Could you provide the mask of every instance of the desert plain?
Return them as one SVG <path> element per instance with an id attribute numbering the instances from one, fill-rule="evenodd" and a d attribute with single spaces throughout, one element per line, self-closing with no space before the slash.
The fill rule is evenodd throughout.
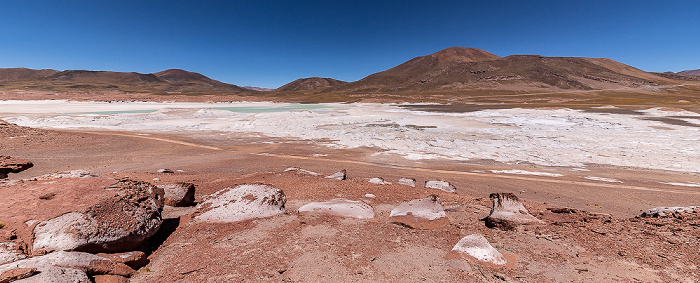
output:
<path id="1" fill-rule="evenodd" d="M 625 82 L 617 88 L 512 92 L 512 85 L 491 88 L 482 95 L 455 96 L 442 92 L 417 97 L 418 89 L 405 95 L 354 92 L 342 97 L 342 89 L 326 94 L 309 90 L 287 94 L 257 92 L 231 95 L 209 94 L 186 95 L 110 90 L 38 90 L 10 84 L 0 93 L 0 154 L 31 161 L 33 166 L 0 182 L 2 234 L 0 272 L 24 272 L 25 282 L 40 282 L 56 272 L 76 275 L 65 280 L 108 282 L 692 282 L 700 279 L 700 161 L 700 113 L 696 81 L 677 81 L 644 72 L 645 79 L 668 80 L 651 86 Z M 185 205 L 169 203 L 168 185 L 193 184 L 193 199 Z M 125 216 L 111 216 L 112 210 L 134 217 L 143 210 L 150 222 L 120 226 Z M 335 200 L 342 205 L 330 209 L 306 206 Z M 113 227 L 126 230 L 128 240 L 113 240 Z M 77 226 L 85 221 L 98 225 L 87 233 Z M 66 228 L 54 223 L 68 217 L 78 217 Z M 489 81 L 524 79 L 510 76 L 489 76 Z M 587 81 L 610 83 L 603 79 L 586 76 Z M 509 216 L 496 219 L 500 208 Z M 409 212 L 396 219 L 401 208 Z M 500 61 L 490 57 L 479 62 Z M 47 231 L 56 224 L 59 231 Z"/>

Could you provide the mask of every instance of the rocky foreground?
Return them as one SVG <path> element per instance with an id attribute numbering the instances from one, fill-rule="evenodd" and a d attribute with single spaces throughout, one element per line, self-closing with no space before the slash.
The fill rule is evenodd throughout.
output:
<path id="1" fill-rule="evenodd" d="M 408 176 L 399 180 L 388 180 L 375 176 L 353 176 L 344 171 L 321 174 L 298 168 L 292 168 L 278 173 L 258 173 L 234 179 L 223 178 L 210 182 L 173 170 L 162 170 L 154 175 L 140 175 L 124 178 L 117 173 L 104 176 L 82 170 L 56 173 L 18 181 L 0 181 L 0 195 L 4 196 L 0 210 L 0 282 L 226 282 L 230 281 L 337 282 L 364 281 L 404 282 L 424 281 L 593 282 L 625 281 L 652 282 L 695 282 L 700 276 L 700 229 L 700 209 L 696 207 L 653 208 L 634 218 L 621 218 L 567 208 L 524 203 L 514 193 L 497 193 L 481 196 L 458 195 L 459 188 L 444 180 L 416 180 Z"/>

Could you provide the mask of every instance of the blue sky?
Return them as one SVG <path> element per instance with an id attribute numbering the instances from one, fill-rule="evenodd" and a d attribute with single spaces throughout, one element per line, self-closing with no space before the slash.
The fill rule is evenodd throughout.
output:
<path id="1" fill-rule="evenodd" d="M 547 56 L 577 56 L 610 58 L 647 71 L 677 71 L 700 68 L 700 1 L 535 1 L 302 1 L 143 1 L 70 1 L 0 0 L 0 68 L 14 67 L 127 71 L 150 73 L 172 68 L 194 71 L 228 83 L 274 88 L 301 77 L 320 76 L 352 81 L 392 67 L 415 57 L 432 53 L 451 46 L 475 47 L 502 56 L 517 54 L 537 54 Z"/>

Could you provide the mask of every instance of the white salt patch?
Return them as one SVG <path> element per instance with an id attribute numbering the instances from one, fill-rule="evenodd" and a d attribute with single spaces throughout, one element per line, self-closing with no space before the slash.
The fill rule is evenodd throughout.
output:
<path id="1" fill-rule="evenodd" d="M 665 184 L 677 186 L 695 187 L 700 187 L 700 183 L 688 182 L 689 183 L 671 182 L 662 182 L 660 183 Z"/>
<path id="2" fill-rule="evenodd" d="M 40 128 L 93 129 L 155 133 L 212 131 L 264 136 L 313 140 L 333 148 L 347 148 L 368 147 L 381 149 L 383 154 L 393 154 L 413 160 L 426 159 L 472 160 L 487 159 L 502 162 L 527 162 L 539 165 L 580 167 L 589 164 L 602 164 L 688 172 L 700 172 L 700 128 L 665 124 L 661 122 L 640 119 L 640 115 L 596 113 L 567 109 L 499 109 L 462 113 L 435 113 L 407 110 L 395 105 L 359 103 L 349 104 L 324 104 L 325 110 L 311 111 L 299 111 L 300 105 L 269 103 L 163 103 L 127 102 L 115 103 L 51 101 L 0 101 L 0 118 L 12 123 Z M 75 114 L 75 112 L 104 111 L 157 110 L 167 108 L 182 108 L 205 109 L 214 107 L 241 107 L 290 109 L 283 112 L 232 113 L 207 109 L 196 115 L 189 112 L 98 114 Z M 692 113 L 666 111 L 652 109 L 643 112 L 650 117 L 668 117 Z M 423 128 L 410 125 L 438 125 L 438 128 Z M 657 129 L 650 126 L 663 126 L 674 131 Z"/>
<path id="3" fill-rule="evenodd" d="M 522 170 L 488 170 L 494 173 L 516 174 L 523 175 L 535 175 L 540 176 L 559 177 L 563 176 L 565 175 L 555 173 L 539 172 L 528 171 Z"/>
<path id="4" fill-rule="evenodd" d="M 326 202 L 313 202 L 305 205 L 299 208 L 299 213 L 304 213 L 314 211 L 337 216 L 364 219 L 373 218 L 375 214 L 371 206 L 361 201 L 354 201 L 343 199 L 334 199 Z"/>
<path id="5" fill-rule="evenodd" d="M 364 197 L 369 198 L 374 198 L 377 197 L 373 194 L 365 194 Z"/>
<path id="6" fill-rule="evenodd" d="M 619 183 L 623 183 L 623 182 L 613 178 L 609 178 L 590 176 L 586 176 L 585 179 L 597 181 L 608 182 Z"/>
<path id="7" fill-rule="evenodd" d="M 403 185 L 414 187 L 416 186 L 416 180 L 412 178 L 400 178 L 398 182 L 398 184 Z"/>
<path id="8" fill-rule="evenodd" d="M 300 168 L 294 167 L 290 167 L 286 169 L 285 168 L 284 172 L 291 172 L 289 171 L 298 172 L 314 176 L 320 176 L 321 174 L 311 171 Z"/>
<path id="9" fill-rule="evenodd" d="M 456 244 L 452 250 L 466 254 L 475 258 L 480 261 L 488 262 L 497 265 L 505 265 L 507 262 L 504 256 L 494 248 L 490 244 L 487 239 L 481 235 L 473 234 L 463 238 Z"/>
<path id="10" fill-rule="evenodd" d="M 446 181 L 432 180 L 426 182 L 424 187 L 427 188 L 438 189 L 446 192 L 455 193 L 456 189 L 453 185 Z"/>

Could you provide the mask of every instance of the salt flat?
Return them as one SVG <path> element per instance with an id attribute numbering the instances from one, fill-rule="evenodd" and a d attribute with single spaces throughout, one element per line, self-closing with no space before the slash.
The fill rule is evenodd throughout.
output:
<path id="1" fill-rule="evenodd" d="M 392 154 L 414 160 L 425 159 L 471 160 L 488 159 L 506 163 L 519 163 L 526 162 L 539 165 L 584 167 L 590 164 L 600 164 L 686 172 L 699 172 L 700 166 L 700 127 L 664 123 L 665 117 L 693 124 L 698 113 L 654 108 L 639 111 L 640 115 L 597 113 L 568 109 L 493 109 L 464 113 L 443 113 L 416 111 L 400 107 L 396 104 L 374 104 L 366 103 L 344 104 L 301 104 L 257 102 L 211 103 L 104 102 L 38 101 L 0 101 L 0 118 L 18 125 L 41 128 L 106 130 L 151 133 L 189 132 L 201 134 L 208 131 L 315 141 L 334 148 L 372 147 L 382 150 L 380 154 Z"/>

